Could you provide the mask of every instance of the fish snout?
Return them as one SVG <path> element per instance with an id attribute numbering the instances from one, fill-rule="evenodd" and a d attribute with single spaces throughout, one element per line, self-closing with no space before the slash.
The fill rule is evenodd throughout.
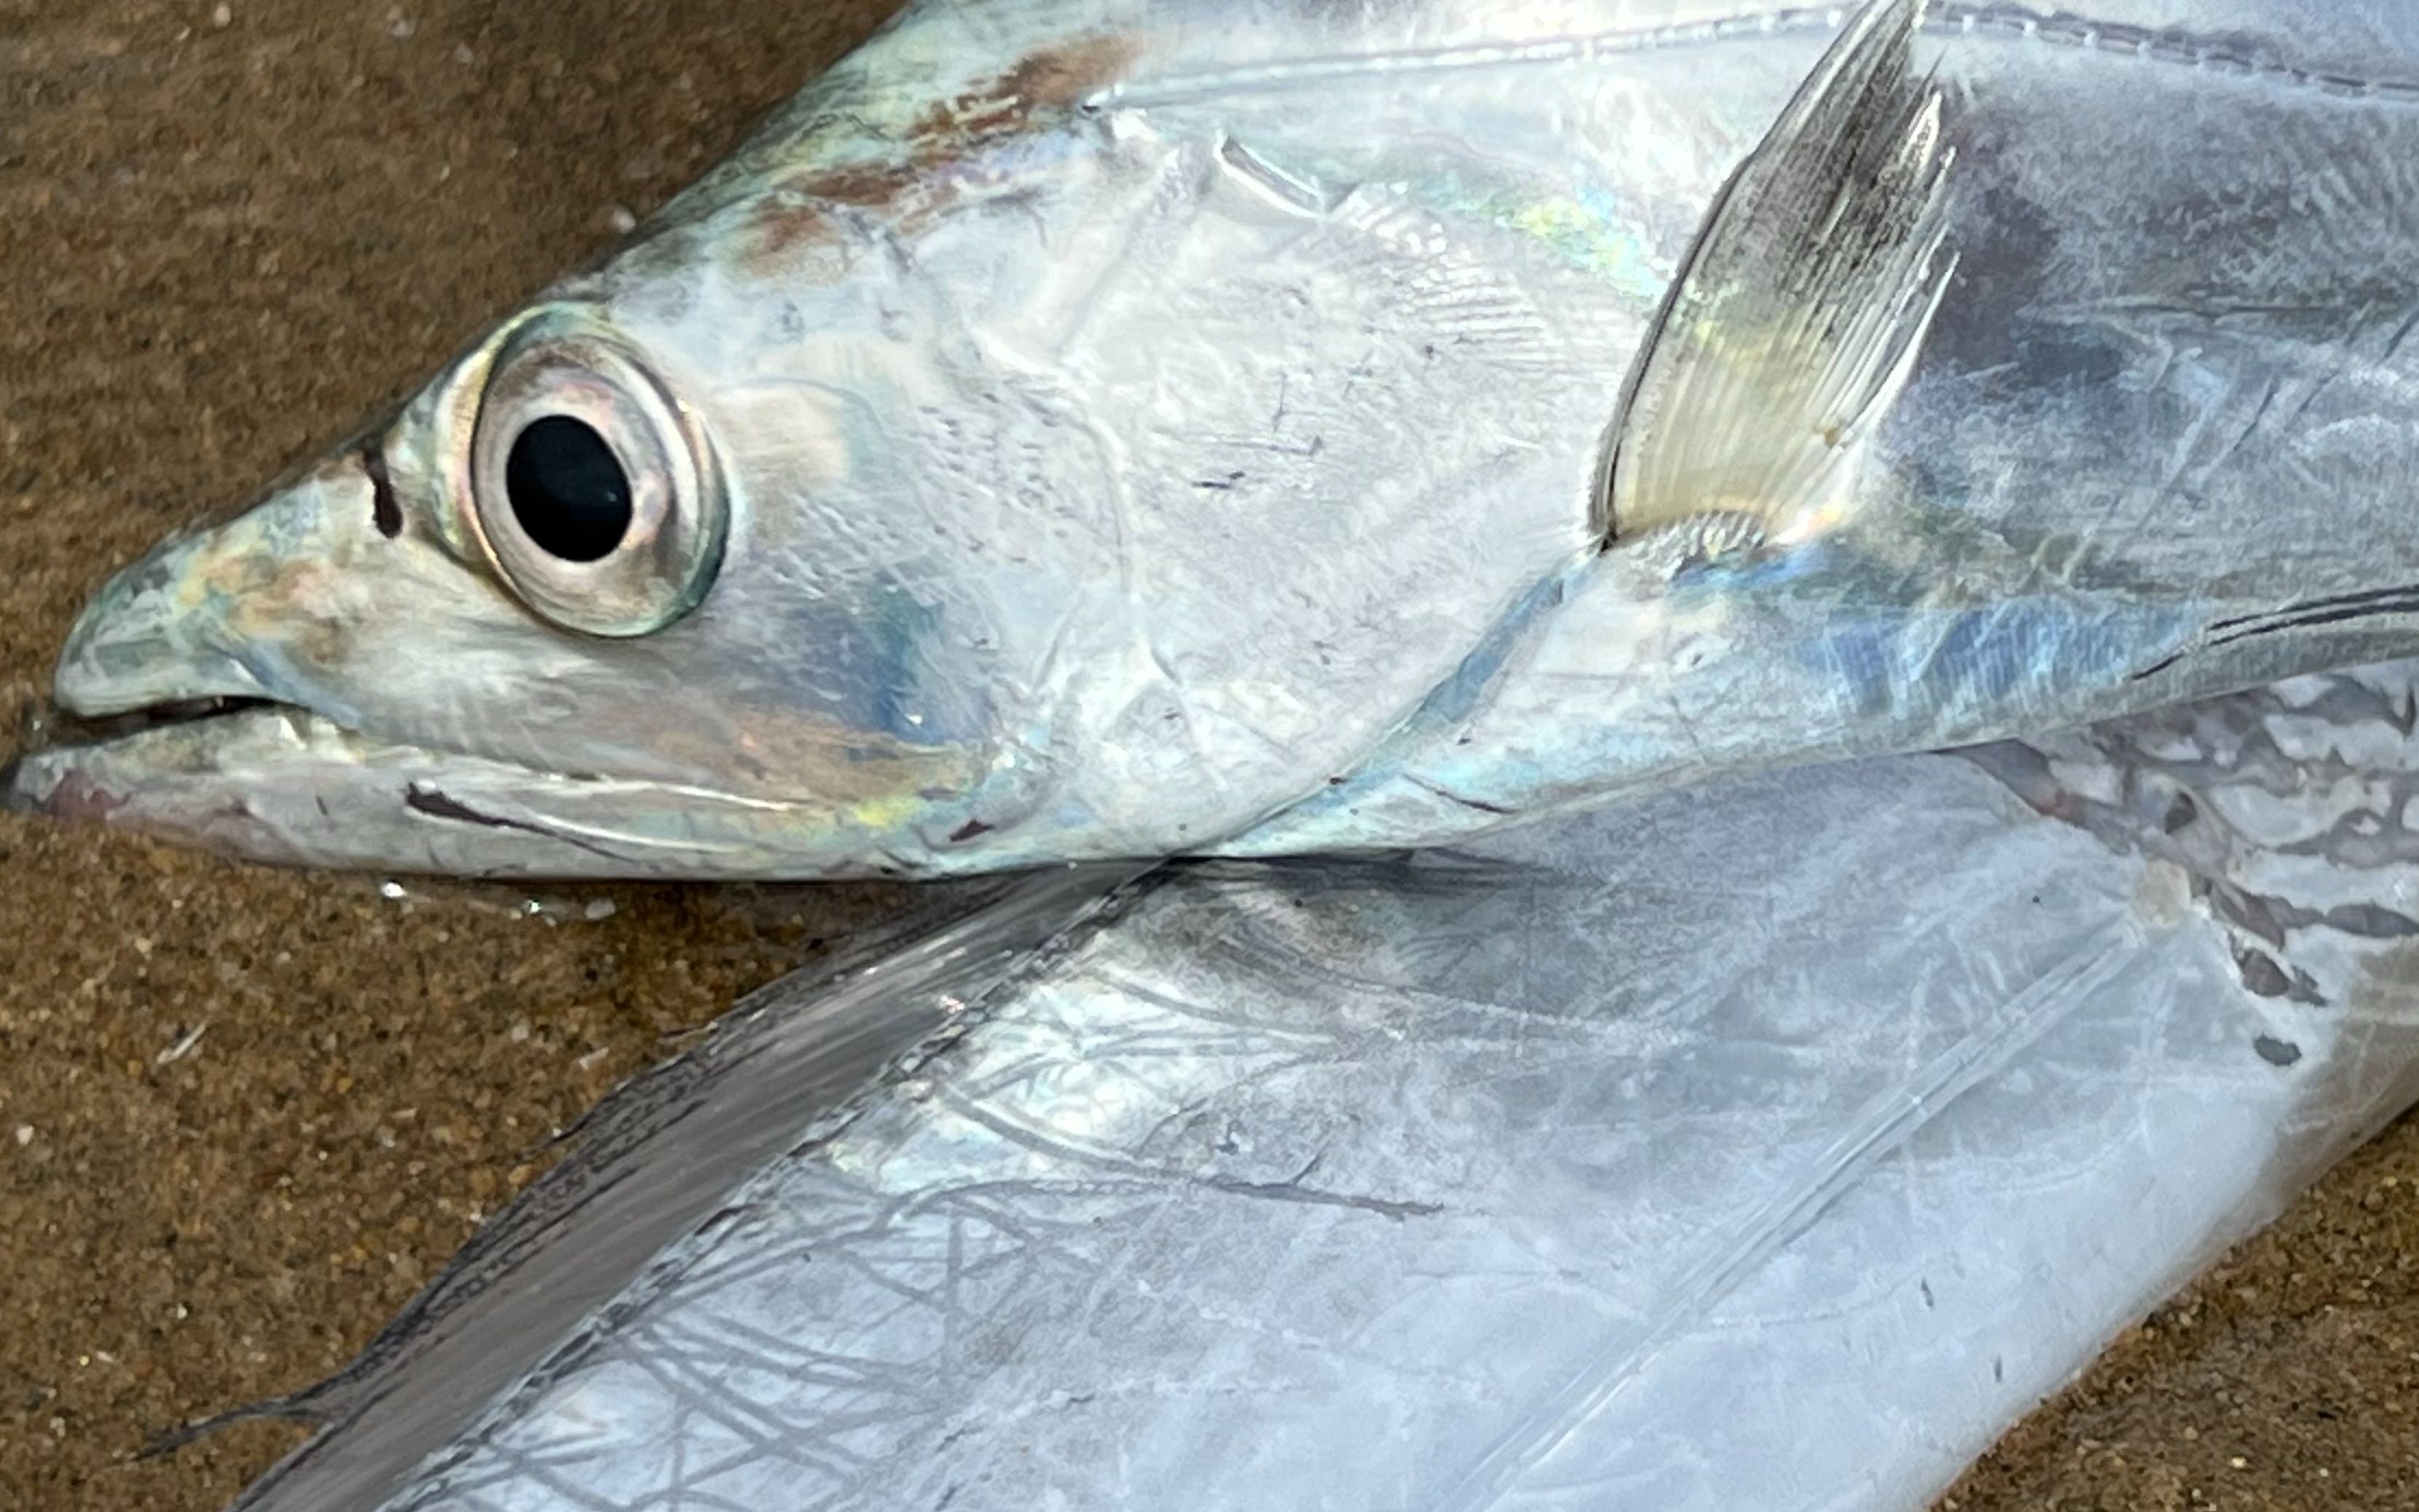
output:
<path id="1" fill-rule="evenodd" d="M 221 700 L 294 702 L 295 669 L 332 664 L 366 607 L 353 567 L 368 545 L 385 545 L 381 489 L 362 454 L 347 452 L 324 461 L 241 515 L 215 527 L 173 536 L 110 579 L 83 610 L 68 638 L 54 673 L 54 701 L 69 715 L 91 720 Z"/>

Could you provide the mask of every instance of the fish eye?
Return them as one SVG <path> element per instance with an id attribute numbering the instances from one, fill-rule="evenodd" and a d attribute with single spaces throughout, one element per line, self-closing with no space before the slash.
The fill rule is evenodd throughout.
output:
<path id="1" fill-rule="evenodd" d="M 471 523 L 500 578 L 532 612 L 566 628 L 609 637 L 644 636 L 675 621 L 701 601 L 719 565 L 725 532 L 725 503 L 710 444 L 698 415 L 675 397 L 631 346 L 591 317 L 551 311 L 509 334 L 498 349 L 478 398 L 467 468 Z"/>
<path id="2" fill-rule="evenodd" d="M 632 516 L 628 475 L 603 437 L 585 422 L 567 415 L 545 415 L 528 424 L 512 442 L 505 467 L 505 489 L 515 518 L 525 534 L 543 550 L 566 562 L 590 563 L 608 557 L 627 533 Z"/>

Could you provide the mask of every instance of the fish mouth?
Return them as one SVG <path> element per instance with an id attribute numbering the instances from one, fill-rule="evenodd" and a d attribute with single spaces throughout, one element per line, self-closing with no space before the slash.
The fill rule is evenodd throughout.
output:
<path id="1" fill-rule="evenodd" d="M 89 772 L 116 753 L 140 750 L 163 741 L 199 734 L 217 724 L 262 717 L 292 724 L 319 718 L 304 707 L 264 697 L 243 695 L 208 695 L 173 699 L 101 715 L 82 715 L 46 698 L 34 701 L 20 717 L 18 748 L 0 763 L 0 810 L 64 819 L 104 819 L 125 803 L 125 796 L 97 785 Z"/>
<path id="2" fill-rule="evenodd" d="M 113 747 L 138 741 L 156 731 L 182 729 L 266 710 L 303 712 L 268 698 L 214 695 L 168 700 L 107 715 L 82 716 L 49 699 L 34 699 L 20 715 L 17 748 L 0 763 L 0 811 L 26 812 L 62 818 L 102 817 L 116 805 L 75 779 L 74 764 L 83 758 Z"/>
<path id="3" fill-rule="evenodd" d="M 109 714 L 78 714 L 52 702 L 37 702 L 23 717 L 19 751 L 0 766 L 0 808 L 63 820 L 93 820 L 212 844 L 255 858 L 341 866 L 352 861 L 335 830 L 390 831 L 378 815 L 404 815 L 579 847 L 578 838 L 488 810 L 450 794 L 450 786 L 494 786 L 500 778 L 522 786 L 564 780 L 542 772 L 363 736 L 300 704 L 240 693 L 172 699 Z M 431 869 L 454 869 L 439 841 L 431 846 Z M 308 796 L 303 815 L 285 812 L 292 796 Z M 591 841 L 584 849 L 590 858 L 610 858 Z M 332 824 L 318 833 L 309 815 Z"/>
<path id="4" fill-rule="evenodd" d="M 160 729 L 194 724 L 254 711 L 283 709 L 303 714 L 298 706 L 260 696 L 213 695 L 169 700 L 108 715 L 82 717 L 49 700 L 36 702 L 22 717 L 19 752 L 0 768 L 0 773 L 13 773 L 26 757 L 56 748 L 97 747 Z M 0 797 L 14 792 L 13 785 L 0 779 Z"/>
<path id="5" fill-rule="evenodd" d="M 221 695 L 172 699 L 106 715 L 82 715 L 45 702 L 27 711 L 18 752 L 0 768 L 0 808 L 69 821 L 100 822 L 276 863 L 344 867 L 375 864 L 406 871 L 583 875 L 644 872 L 646 856 L 515 811 L 514 801 L 578 781 L 531 768 L 366 736 L 301 705 L 260 696 Z"/>
<path id="6" fill-rule="evenodd" d="M 320 760 L 291 774 L 309 780 L 309 765 L 331 766 L 331 747 L 346 747 L 350 763 L 370 754 L 362 738 L 297 703 L 252 695 L 204 695 L 169 699 L 103 714 L 81 714 L 53 700 L 36 700 L 21 717 L 18 748 L 0 766 L 0 809 L 72 821 L 102 820 L 144 829 L 191 832 L 205 810 L 222 821 L 251 816 L 240 794 L 220 794 L 199 807 L 185 803 L 204 787 L 224 786 L 246 770 L 284 764 L 277 752 L 316 752 Z M 229 760 L 247 750 L 268 761 Z"/>

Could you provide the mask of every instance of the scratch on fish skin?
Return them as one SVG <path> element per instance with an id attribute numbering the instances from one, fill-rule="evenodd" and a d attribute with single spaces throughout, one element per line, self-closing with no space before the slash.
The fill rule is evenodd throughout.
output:
<path id="1" fill-rule="evenodd" d="M 2392 330 L 2378 343 L 2369 339 L 2384 311 L 2371 301 L 2346 310 L 2323 304 L 2294 305 L 2258 304 L 2196 307 L 2165 301 L 2107 301 L 2072 307 L 2099 315 L 2180 318 L 2192 323 L 2318 317 L 2350 329 L 2350 336 L 2332 345 L 2333 360 L 2320 374 L 2266 377 L 2256 409 L 2232 440 L 2220 444 L 2214 456 L 2196 458 L 2218 416 L 2212 412 L 2196 421 L 2185 434 L 2138 517 L 2120 528 L 2134 534 L 2149 529 L 2154 511 L 2179 495 L 2195 496 L 2242 451 L 2262 436 L 2294 435 L 2306 414 L 2340 380 L 2360 368 L 2390 368 L 2419 322 L 2419 304 L 2400 311 Z M 2157 344 L 2161 365 L 2144 387 L 2154 392 L 2164 385 L 2175 350 L 2175 343 L 2154 331 L 2145 333 Z M 2303 467 L 2299 457 L 2290 457 L 2287 465 Z"/>
<path id="2" fill-rule="evenodd" d="M 2415 328 L 2419 328 L 2419 303 L 2415 303 L 2394 332 L 2383 348 L 2381 361 L 2389 363 L 2398 355 Z"/>
<path id="3" fill-rule="evenodd" d="M 430 784 L 414 782 L 406 787 L 403 796 L 406 809 L 436 819 L 527 833 L 564 843 L 609 860 L 624 859 L 609 850 L 538 824 L 485 813 L 460 802 Z"/>
<path id="4" fill-rule="evenodd" d="M 2196 470 L 2199 478 L 2204 481 L 2214 476 L 2239 453 L 2251 442 L 2274 407 L 2282 385 L 2279 377 L 2271 374 L 2263 383 L 2260 394 L 2252 413 L 2230 439 L 2221 441 L 2215 455 L 2203 463 Z M 2196 491 L 2202 486 L 2196 482 Z"/>
<path id="5" fill-rule="evenodd" d="M 2012 991 L 1995 1014 L 1865 1103 L 1824 1151 L 1794 1172 L 1768 1200 L 1714 1237 L 1639 1330 L 1584 1361 L 1468 1462 L 1431 1504 L 1477 1512 L 1503 1504 L 1520 1480 L 1549 1456 L 1578 1425 L 1669 1349 L 1686 1320 L 1704 1318 L 1758 1265 L 1774 1256 L 1857 1180 L 1930 1126 L 1938 1114 L 2068 1018 L 2074 1003 L 2116 980 L 2123 957 L 2112 930 L 2088 938 L 2070 959 Z"/>
<path id="6" fill-rule="evenodd" d="M 950 1110 L 1020 1148 L 1119 1176 L 1192 1186 L 1230 1196 L 1366 1211 L 1398 1221 L 1408 1217 L 1437 1215 L 1446 1211 L 1441 1205 L 1324 1190 L 1300 1184 L 1318 1165 L 1316 1156 L 1294 1177 L 1282 1181 L 1257 1182 L 1231 1177 L 1206 1176 L 1158 1166 L 1085 1146 L 1055 1133 L 1027 1127 L 956 1089 L 943 1088 L 939 1096 Z"/>
<path id="7" fill-rule="evenodd" d="M 1492 815 L 1510 817 L 1516 810 L 1507 807 L 1460 795 L 1436 782 L 1413 774 L 1406 773 L 1405 778 L 1411 785 L 1456 806 Z M 1331 785 L 1338 785 L 1342 779 L 1331 779 Z"/>
<path id="8" fill-rule="evenodd" d="M 1173 72 L 1142 84 L 1113 84 L 1083 100 L 1084 110 L 1144 109 L 1241 93 L 1270 92 L 1364 76 L 1548 66 L 1799 34 L 1837 32 L 1847 8 L 1822 5 L 1704 22 L 1541 37 L 1512 42 L 1332 54 L 1240 67 Z M 2419 107 L 2419 79 L 2376 78 L 2297 64 L 2269 50 L 2250 50 L 2240 40 L 2066 15 L 2049 16 L 2004 4 L 1939 4 L 1925 20 L 1926 32 L 2072 49 L 2157 67 L 2179 68 L 2334 98 Z"/>
<path id="9" fill-rule="evenodd" d="M 2292 410 L 2277 427 L 2288 434 L 2296 430 L 2304 414 L 2335 382 L 2350 374 L 2355 364 L 2365 361 L 2378 369 L 2389 368 L 2396 361 L 2415 327 L 2419 327 L 2419 303 L 2414 303 L 2402 313 L 2393 331 L 2388 334 L 2372 360 L 2360 350 L 2371 316 L 2378 313 L 2374 306 L 2364 306 L 2356 318 L 2357 334 L 2335 348 L 2334 360 L 2328 371 L 2312 382 Z"/>
<path id="10" fill-rule="evenodd" d="M 1340 1207 L 1375 1213 L 1397 1221 L 1410 1217 L 1435 1216 L 1446 1211 L 1441 1204 L 1333 1193 L 1300 1186 L 1295 1181 L 1274 1182 L 1246 1182 L 1231 1179 L 1212 1179 L 1205 1183 L 1214 1190 L 1237 1196 L 1324 1206 Z"/>

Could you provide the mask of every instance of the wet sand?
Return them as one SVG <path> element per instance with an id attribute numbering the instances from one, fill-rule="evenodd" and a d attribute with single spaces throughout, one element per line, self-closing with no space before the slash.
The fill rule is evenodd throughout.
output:
<path id="1" fill-rule="evenodd" d="M 236 1428 L 159 1459 L 134 1458 L 148 1435 L 181 1419 L 295 1387 L 342 1363 L 546 1157 L 546 1135 L 747 988 L 784 972 L 886 906 L 879 891 L 794 890 L 732 895 L 673 887 L 548 888 L 534 917 L 514 890 L 418 887 L 392 901 L 370 879 L 314 877 L 235 867 L 99 833 L 0 819 L 0 1507 L 215 1509 L 297 1436 L 275 1424 Z M 605 0 L 0 0 L 0 718 L 34 696 L 75 607 L 108 570 L 174 525 L 233 501 L 412 383 L 488 320 L 610 239 L 616 211 L 644 215 L 887 8 L 785 0 L 694 0 L 678 8 Z M 1963 1509 L 2419 1507 L 2419 1130 L 2407 1122 L 2378 1142 L 2019 1429 L 1950 1499 Z"/>

